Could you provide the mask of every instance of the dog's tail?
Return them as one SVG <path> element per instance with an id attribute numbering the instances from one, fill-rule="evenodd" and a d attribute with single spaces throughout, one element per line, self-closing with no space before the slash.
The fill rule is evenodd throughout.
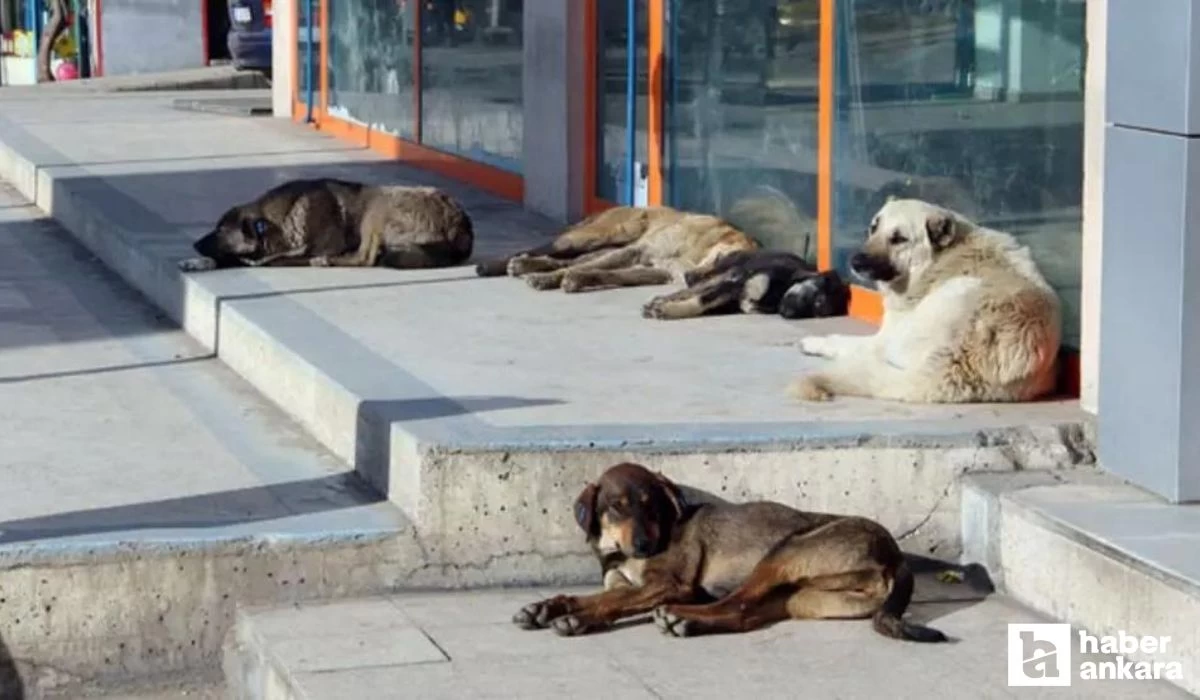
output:
<path id="1" fill-rule="evenodd" d="M 507 269 L 510 257 L 505 257 L 481 262 L 476 265 L 475 270 L 478 277 L 490 277 L 503 276 L 507 275 Z"/>
<path id="2" fill-rule="evenodd" d="M 903 615 L 912 599 L 915 583 L 914 576 L 907 563 L 902 561 L 896 570 L 891 591 L 873 618 L 873 627 L 878 633 L 891 638 L 925 643 L 948 642 L 948 638 L 940 630 L 904 621 Z"/>

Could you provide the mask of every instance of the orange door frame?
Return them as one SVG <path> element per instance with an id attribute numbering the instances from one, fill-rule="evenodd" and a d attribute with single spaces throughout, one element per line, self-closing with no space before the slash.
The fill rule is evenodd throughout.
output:
<path id="1" fill-rule="evenodd" d="M 513 200 L 523 200 L 524 181 L 519 176 L 335 118 L 328 115 L 328 0 L 319 0 L 320 31 L 319 100 L 313 111 L 317 128 L 375 151 L 467 182 Z M 818 170 L 817 213 L 818 267 L 825 271 L 833 266 L 833 224 L 836 27 L 836 0 L 820 0 L 818 134 Z M 648 0 L 648 47 L 649 203 L 663 204 L 665 105 L 663 91 L 665 64 L 665 0 Z M 599 67 L 598 0 L 585 0 L 585 92 L 584 155 L 585 212 L 593 213 L 616 205 L 596 195 L 599 135 Z M 883 316 L 882 299 L 878 292 L 853 284 L 850 315 L 877 324 Z M 414 132 L 418 141 L 421 137 L 421 86 L 422 72 L 420 27 L 421 9 L 418 3 L 416 14 L 414 77 Z M 1078 351 L 1063 349 L 1059 388 L 1064 395 L 1078 396 L 1080 381 Z M 305 106 L 298 92 L 298 41 L 292 48 L 294 70 L 292 80 L 293 120 L 301 121 Z M 298 24 L 298 5 L 292 21 Z"/>
<path id="2" fill-rule="evenodd" d="M 422 18 L 419 0 L 408 0 L 419 3 L 415 6 L 414 49 L 414 140 L 403 139 L 367 126 L 335 117 L 329 114 L 329 0 L 319 0 L 320 43 L 319 52 L 319 64 L 316 71 L 319 87 L 318 105 L 314 110 L 314 128 L 386 156 L 460 180 L 502 197 L 519 202 L 524 200 L 524 180 L 522 176 L 422 145 L 421 107 L 422 103 L 421 91 L 423 67 L 421 52 L 420 23 Z M 304 105 L 299 99 L 297 80 L 293 80 L 293 98 L 299 114 L 303 113 Z"/>

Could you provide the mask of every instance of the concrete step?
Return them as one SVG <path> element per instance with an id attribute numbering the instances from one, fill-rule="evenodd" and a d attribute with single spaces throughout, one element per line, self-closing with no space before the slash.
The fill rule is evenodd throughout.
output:
<path id="1" fill-rule="evenodd" d="M 935 692 L 942 697 L 1031 698 L 1177 698 L 1185 695 L 1165 682 L 1099 681 L 1058 688 L 1007 687 L 1006 665 L 1007 624 L 1045 622 L 1045 618 L 999 595 L 983 599 L 921 577 L 910 616 L 941 629 L 959 641 L 942 646 L 898 642 L 876 634 L 866 621 L 791 621 L 742 635 L 680 639 L 664 637 L 653 624 L 625 625 L 610 632 L 564 639 L 548 631 L 524 631 L 510 624 L 512 614 L 525 604 L 562 591 L 518 590 L 402 595 L 325 604 L 242 611 L 225 647 L 224 663 L 229 697 L 238 700 L 340 700 L 344 698 L 529 698 L 766 698 L 868 698 L 925 699 Z"/>
<path id="2" fill-rule="evenodd" d="M 964 481 L 962 502 L 964 557 L 985 563 L 1001 590 L 1016 600 L 1054 618 L 1088 629 L 1094 635 L 1128 635 L 1170 637 L 1165 651 L 1125 653 L 1128 658 L 1149 662 L 1179 663 L 1182 676 L 1172 682 L 1196 695 L 1200 690 L 1200 505 L 1171 505 L 1133 486 L 1097 473 L 974 474 Z"/>
<path id="3" fill-rule="evenodd" d="M 907 538 L 913 548 L 951 556 L 959 547 L 957 477 L 978 470 L 1059 469 L 1093 462 L 1085 418 L 1073 401 L 1012 406 L 911 406 L 847 399 L 824 405 L 799 405 L 783 393 L 787 381 L 818 363 L 795 348 L 806 332 L 867 332 L 850 319 L 794 324 L 770 317 L 736 316 L 675 323 L 649 322 L 638 314 L 643 301 L 664 289 L 628 289 L 585 295 L 534 292 L 515 279 L 477 279 L 469 268 L 427 271 L 274 269 L 180 275 L 175 264 L 224 209 L 288 178 L 335 175 L 375 182 L 436 184 L 458 196 L 476 220 L 477 258 L 517 249 L 550 235 L 555 224 L 481 192 L 369 155 L 349 145 L 280 120 L 179 113 L 169 94 L 4 101 L 0 125 L 0 171 L 113 269 L 406 513 L 419 534 L 427 565 L 443 567 L 445 585 L 524 584 L 585 580 L 591 561 L 569 516 L 570 505 L 585 482 L 614 461 L 634 459 L 698 489 L 737 499 L 769 498 L 810 508 L 870 514 Z M 89 118 L 67 132 L 43 125 L 66 122 L 85 109 Z"/>
<path id="4" fill-rule="evenodd" d="M 410 522 L 286 416 L 117 279 L 51 221 L 0 182 L 0 470 L 5 486 L 0 492 L 0 698 L 77 697 L 132 682 L 161 680 L 217 667 L 220 646 L 238 604 L 271 604 L 387 592 L 406 584 L 421 585 L 424 560 Z"/>

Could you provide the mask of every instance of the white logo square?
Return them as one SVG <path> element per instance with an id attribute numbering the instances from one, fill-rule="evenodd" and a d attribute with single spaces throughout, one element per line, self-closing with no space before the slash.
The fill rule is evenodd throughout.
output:
<path id="1" fill-rule="evenodd" d="M 1008 686 L 1071 686 L 1074 670 L 1072 659 L 1072 635 L 1070 624 L 1046 623 L 1042 624 L 1008 624 Z"/>

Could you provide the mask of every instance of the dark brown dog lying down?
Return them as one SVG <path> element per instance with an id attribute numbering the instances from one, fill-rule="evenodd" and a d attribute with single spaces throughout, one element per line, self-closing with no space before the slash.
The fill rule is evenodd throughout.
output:
<path id="1" fill-rule="evenodd" d="M 601 561 L 606 590 L 591 596 L 557 596 L 526 606 L 513 617 L 514 624 L 529 630 L 551 626 L 561 635 L 576 635 L 608 627 L 623 619 L 653 611 L 655 621 L 665 634 L 677 636 L 748 631 L 787 619 L 871 618 L 875 631 L 892 638 L 921 642 L 948 641 L 943 632 L 902 619 L 914 592 L 913 562 L 884 527 L 867 518 L 801 511 L 773 502 L 692 505 L 685 503 L 680 489 L 666 478 L 637 464 L 623 463 L 609 468 L 597 482 L 586 486 L 575 505 L 575 516 Z M 978 580 L 981 567 L 944 565 L 966 571 L 966 577 Z M 917 565 L 937 561 L 916 556 Z"/>
<path id="2" fill-rule="evenodd" d="M 474 241 L 473 222 L 460 203 L 448 194 L 432 187 L 378 186 L 331 178 L 286 181 L 251 201 L 229 208 L 220 218 L 213 230 L 194 243 L 193 248 L 201 257 L 179 261 L 181 271 L 196 272 L 220 268 L 273 266 L 352 267 L 381 266 L 402 269 L 447 267 L 459 264 L 470 258 Z"/>

